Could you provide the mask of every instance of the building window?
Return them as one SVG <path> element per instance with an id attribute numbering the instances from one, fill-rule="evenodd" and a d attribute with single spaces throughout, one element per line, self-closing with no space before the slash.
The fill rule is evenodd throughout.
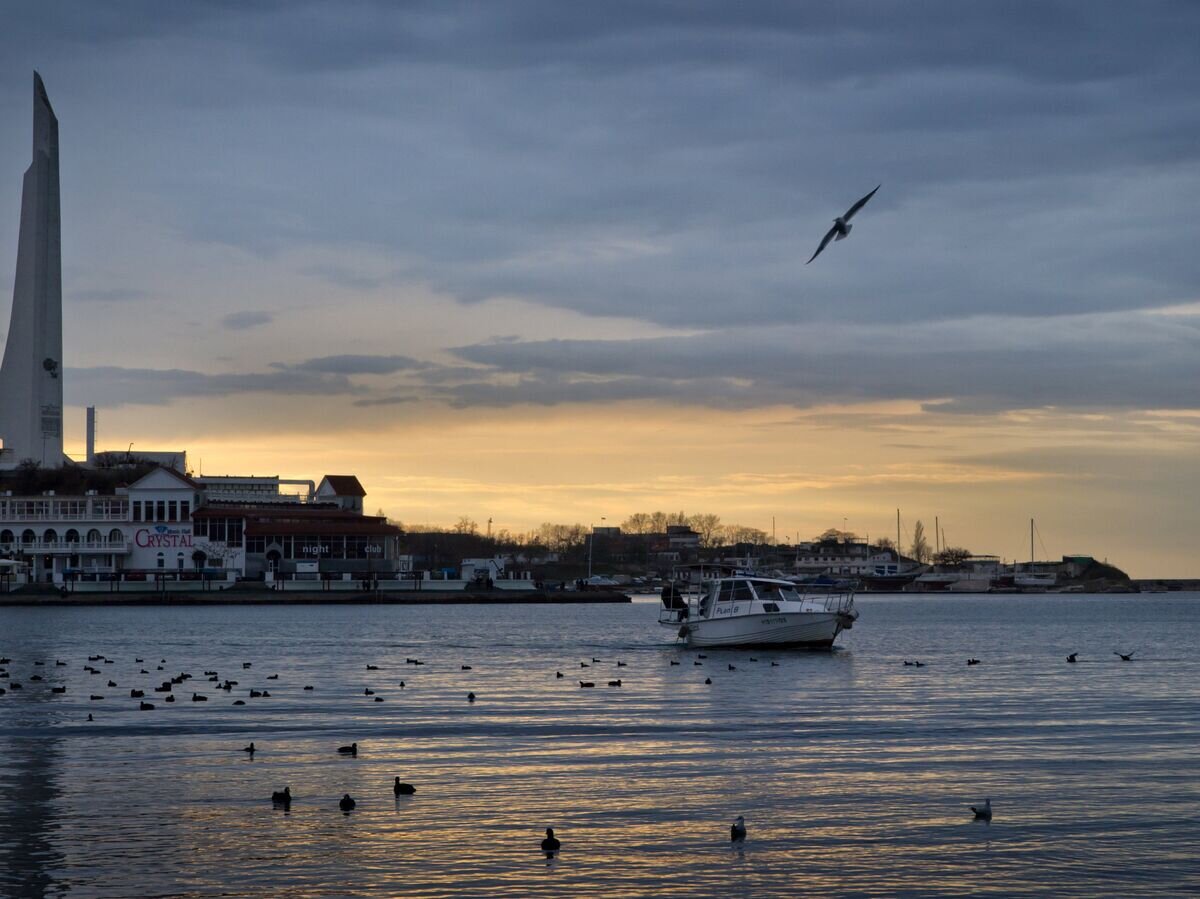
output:
<path id="1" fill-rule="evenodd" d="M 180 521 L 188 521 L 190 517 L 190 502 L 185 500 L 180 502 Z"/>
<path id="2" fill-rule="evenodd" d="M 167 503 L 168 516 L 167 520 L 170 522 L 174 522 L 178 520 L 178 506 L 177 501 L 172 500 Z"/>
<path id="3" fill-rule="evenodd" d="M 158 500 L 155 504 L 156 507 L 155 512 L 156 516 L 155 520 L 161 522 L 166 520 L 166 502 L 163 500 Z"/>
<path id="4" fill-rule="evenodd" d="M 177 569 L 181 571 L 184 569 L 185 560 L 184 559 L 184 554 L 181 552 L 177 554 Z"/>
<path id="5" fill-rule="evenodd" d="M 97 545 L 102 542 L 102 536 L 98 529 L 91 529 L 87 532 L 86 539 L 87 544 Z"/>
<path id="6" fill-rule="evenodd" d="M 110 531 L 108 539 L 110 543 L 125 543 L 124 533 L 119 529 L 114 528 Z"/>
<path id="7" fill-rule="evenodd" d="M 142 521 L 142 501 L 133 501 L 132 505 L 133 509 L 133 515 L 132 520 L 136 522 Z"/>
<path id="8" fill-rule="evenodd" d="M 160 570 L 165 568 L 165 559 L 164 554 L 160 552 L 157 555 L 157 566 Z"/>
<path id="9" fill-rule="evenodd" d="M 79 542 L 80 536 L 78 531 L 74 529 L 69 529 L 64 536 L 65 542 L 73 544 Z"/>

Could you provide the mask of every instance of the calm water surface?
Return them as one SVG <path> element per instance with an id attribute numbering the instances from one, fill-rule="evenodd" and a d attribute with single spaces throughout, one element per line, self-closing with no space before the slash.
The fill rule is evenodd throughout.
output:
<path id="1" fill-rule="evenodd" d="M 147 896 L 465 896 L 1076 895 L 1196 895 L 1200 886 L 1200 595 L 1132 597 L 860 597 L 861 620 L 832 653 L 679 650 L 655 623 L 656 606 L 328 607 L 0 609 L 0 656 L 12 657 L 0 702 L 0 895 Z M 194 675 L 169 706 L 150 688 L 182 670 Z M 546 826 L 554 826 L 565 850 L 549 864 L 536 848 Z M 730 850 L 727 827 L 741 813 L 751 834 L 743 851 Z M 975 824 L 966 806 L 992 797 L 996 819 Z M 204 680 L 206 668 L 241 682 L 229 695 Z M 268 796 L 287 784 L 296 798 L 289 812 L 273 808 Z M 389 785 L 396 774 L 418 786 L 417 795 L 396 800 Z M 91 676 L 83 668 L 96 653 L 115 660 Z M 132 688 L 144 689 L 156 710 L 140 712 Z M 349 817 L 336 808 L 345 791 L 359 801 Z M 336 748 L 355 740 L 358 758 L 338 757 Z M 238 750 L 252 739 L 260 750 L 252 760 Z M 1117 660 L 1117 651 L 1137 650 L 1134 663 Z M 192 688 L 210 699 L 191 703 Z"/>

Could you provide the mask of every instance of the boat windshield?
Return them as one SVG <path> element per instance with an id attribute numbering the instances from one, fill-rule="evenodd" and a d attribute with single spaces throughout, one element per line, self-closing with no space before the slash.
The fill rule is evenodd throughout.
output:
<path id="1" fill-rule="evenodd" d="M 754 587 L 759 599 L 766 602 L 801 602 L 801 597 L 792 586 L 783 584 L 765 583 L 756 583 Z"/>
<path id="2" fill-rule="evenodd" d="M 753 599 L 748 580 L 722 580 L 719 585 L 716 602 L 720 603 L 729 602 L 748 601 Z"/>

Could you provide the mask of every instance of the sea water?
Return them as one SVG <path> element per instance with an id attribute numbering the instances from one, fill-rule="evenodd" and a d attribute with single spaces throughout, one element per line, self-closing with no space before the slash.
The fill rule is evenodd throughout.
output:
<path id="1" fill-rule="evenodd" d="M 0 702 L 0 895 L 147 896 L 440 896 L 1167 895 L 1200 894 L 1200 595 L 861 597 L 861 620 L 828 651 L 683 650 L 657 621 L 656 605 L 115 607 L 0 609 L 0 656 L 12 657 Z M 169 705 L 151 688 L 179 672 L 192 674 Z M 546 826 L 554 828 L 564 847 L 552 860 L 537 851 Z M 743 847 L 730 847 L 729 825 L 744 814 L 750 836 Z M 976 823 L 968 807 L 992 799 L 994 820 Z M 240 682 L 229 694 L 203 678 L 205 669 Z M 273 807 L 269 795 L 287 785 L 295 798 L 289 810 Z M 418 787 L 414 796 L 393 797 L 395 776 Z M 132 689 L 143 689 L 154 711 L 140 711 Z M 348 816 L 336 804 L 345 792 L 358 801 Z M 360 746 L 356 759 L 335 752 L 352 741 Z"/>

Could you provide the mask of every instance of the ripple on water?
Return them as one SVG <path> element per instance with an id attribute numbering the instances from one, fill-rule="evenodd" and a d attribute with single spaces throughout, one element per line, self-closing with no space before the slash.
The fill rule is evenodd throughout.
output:
<path id="1" fill-rule="evenodd" d="M 14 658 L 8 670 L 27 678 L 37 658 L 69 661 L 0 701 L 0 892 L 127 896 L 130 892 L 191 895 L 561 895 L 663 896 L 940 893 L 1182 895 L 1200 891 L 1195 861 L 1200 843 L 1200 664 L 1190 657 L 1200 635 L 1197 597 L 862 597 L 862 620 L 836 653 L 710 651 L 701 668 L 655 626 L 655 606 L 0 609 L 0 654 Z M 148 689 L 181 670 L 193 673 L 172 706 L 152 698 Z M 565 850 L 550 862 L 536 849 L 545 826 L 554 826 Z M 728 823 L 745 814 L 751 838 L 740 852 L 728 846 Z M 967 807 L 990 795 L 997 813 L 991 824 L 973 822 Z M 240 682 L 229 695 L 201 678 L 207 668 Z M 289 810 L 271 807 L 270 794 L 288 784 L 296 798 Z M 96 652 L 117 660 L 94 678 L 82 668 Z M 394 798 L 390 784 L 396 775 L 417 785 L 416 796 Z M 1138 663 L 1121 663 L 1110 655 L 1114 647 L 1138 647 Z M 156 711 L 140 712 L 128 687 L 144 688 Z M 336 805 L 346 791 L 359 802 L 348 817 Z M 358 741 L 358 758 L 338 757 L 336 746 Z M 252 759 L 239 749 L 252 739 L 260 750 Z M 209 695 L 208 703 L 189 703 L 192 689 Z M 904 668 L 902 658 L 921 658 L 925 668 Z M 121 689 L 94 689 L 111 677 Z M 599 686 L 581 691 L 580 675 Z"/>

